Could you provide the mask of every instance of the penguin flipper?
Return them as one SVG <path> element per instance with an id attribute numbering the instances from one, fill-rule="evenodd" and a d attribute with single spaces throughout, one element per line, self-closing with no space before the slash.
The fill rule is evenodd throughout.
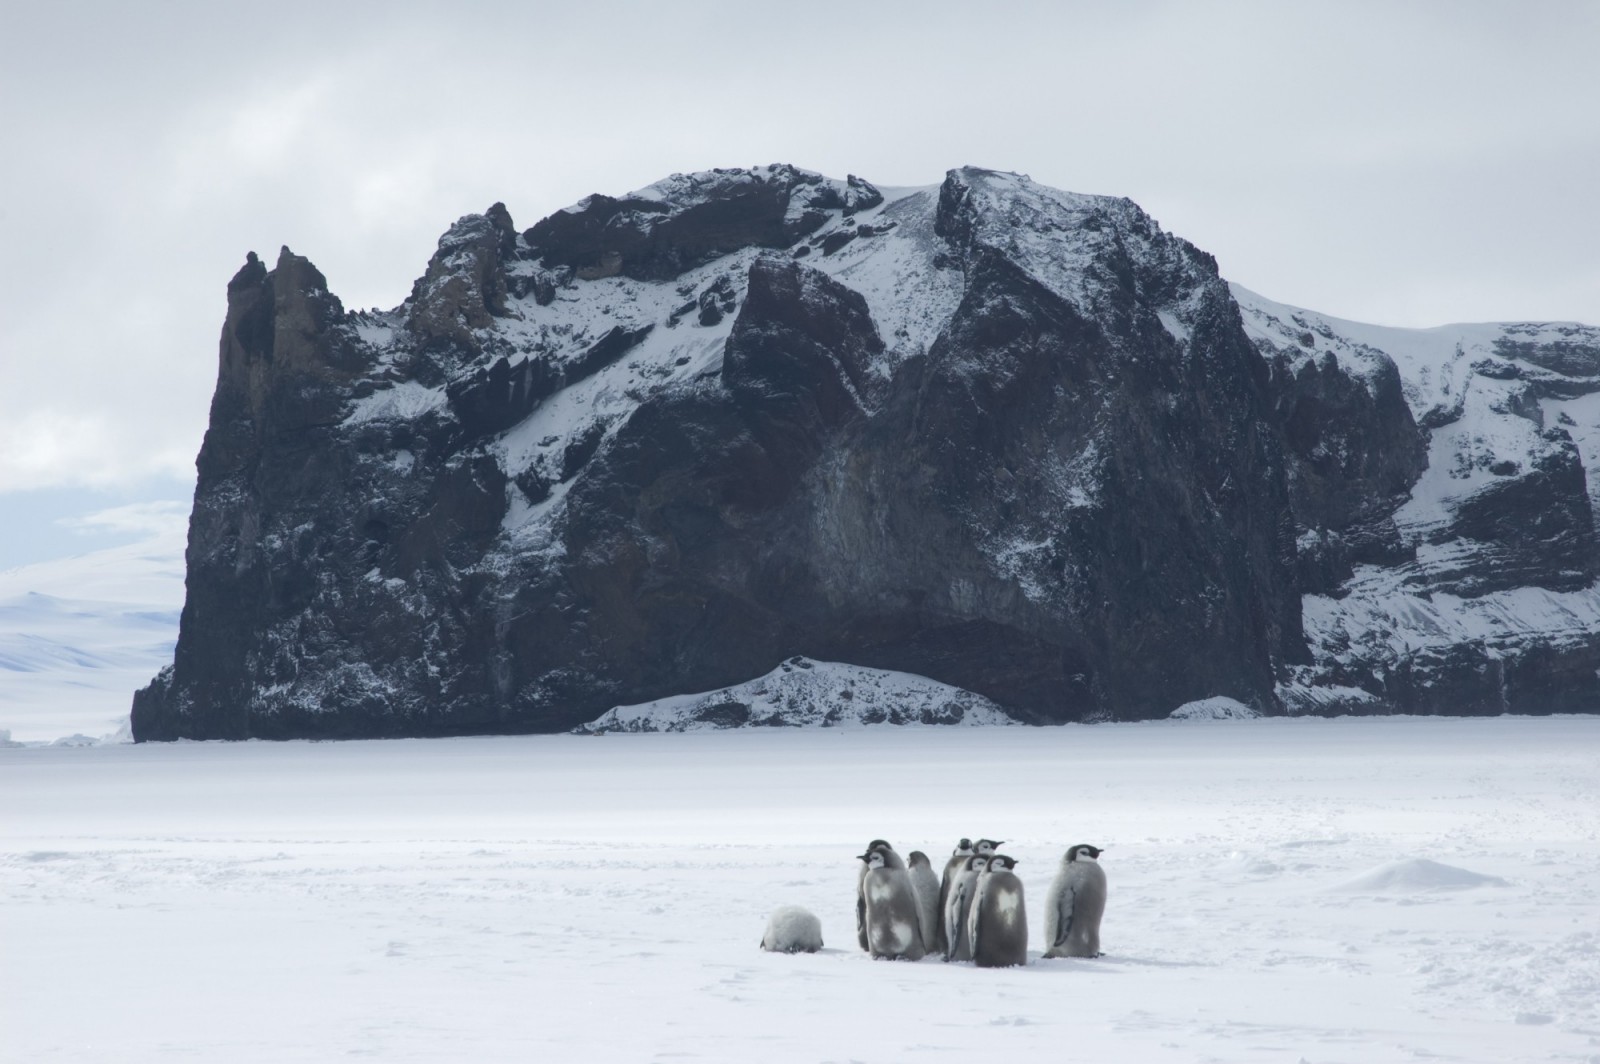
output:
<path id="1" fill-rule="evenodd" d="M 1072 928 L 1075 897 L 1075 890 L 1069 887 L 1061 891 L 1057 899 L 1057 916 L 1055 941 L 1049 944 L 1052 949 L 1065 945 L 1070 938 Z"/>
<path id="2" fill-rule="evenodd" d="M 859 943 L 862 950 L 870 952 L 865 897 L 863 892 L 858 891 L 856 911 L 856 922 Z"/>
<path id="3" fill-rule="evenodd" d="M 951 884 L 944 916 L 944 925 L 946 933 L 945 960 L 951 962 L 959 952 L 964 935 L 963 921 L 961 917 L 966 911 L 966 901 L 970 886 L 968 882 L 958 879 Z"/>
<path id="4" fill-rule="evenodd" d="M 982 916 L 984 897 L 981 889 L 974 892 L 968 923 L 967 933 L 968 939 L 968 951 L 975 961 L 979 954 L 979 944 L 982 931 Z"/>

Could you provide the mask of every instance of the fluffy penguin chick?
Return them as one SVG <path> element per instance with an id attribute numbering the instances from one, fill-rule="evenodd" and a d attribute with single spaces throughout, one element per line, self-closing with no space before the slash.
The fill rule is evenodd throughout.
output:
<path id="1" fill-rule="evenodd" d="M 935 948 L 943 955 L 948 955 L 948 944 L 945 932 L 944 919 L 951 883 L 965 870 L 968 859 L 974 854 L 970 838 L 962 838 L 946 863 L 943 871 L 937 904 L 937 929 L 935 939 Z"/>
<path id="2" fill-rule="evenodd" d="M 917 904 L 920 932 L 925 951 L 933 953 L 937 947 L 942 953 L 942 948 L 935 945 L 942 931 L 942 918 L 938 910 L 940 885 L 933 871 L 928 857 L 922 851 L 912 851 L 908 858 L 908 873 Z"/>
<path id="3" fill-rule="evenodd" d="M 1001 967 L 1025 965 L 1027 961 L 1027 929 L 1023 885 L 1013 871 L 1015 860 L 998 854 L 989 859 L 987 869 L 978 876 L 969 918 L 968 936 L 973 961 L 977 967 Z"/>
<path id="4" fill-rule="evenodd" d="M 1046 957 L 1095 957 L 1100 955 L 1100 925 L 1106 902 L 1107 890 L 1105 874 L 1097 860 L 1103 850 L 1092 845 L 1078 844 L 1068 850 L 1049 889 L 1046 912 Z"/>
<path id="5" fill-rule="evenodd" d="M 786 905 L 775 909 L 771 914 L 760 945 L 763 950 L 782 953 L 815 952 L 823 947 L 820 921 L 814 914 L 800 906 Z"/>
<path id="6" fill-rule="evenodd" d="M 919 929 L 916 900 L 906 868 L 889 868 L 883 850 L 872 850 L 860 856 L 867 869 L 863 882 L 866 928 L 869 951 L 874 958 L 920 960 L 925 954 Z"/>
<path id="7" fill-rule="evenodd" d="M 946 943 L 944 957 L 946 961 L 965 961 L 971 959 L 971 946 L 967 936 L 969 915 L 978 877 L 987 867 L 988 858 L 976 854 L 968 858 L 966 866 L 952 882 L 944 915 L 944 927 Z"/>
<path id="8" fill-rule="evenodd" d="M 868 867 L 864 862 L 858 869 L 856 916 L 859 946 L 864 951 L 870 951 L 869 947 L 866 920 L 866 907 L 864 882 Z M 882 851 L 885 856 L 886 867 L 905 869 L 905 864 L 887 841 L 880 839 L 874 839 L 867 845 L 867 853 Z"/>

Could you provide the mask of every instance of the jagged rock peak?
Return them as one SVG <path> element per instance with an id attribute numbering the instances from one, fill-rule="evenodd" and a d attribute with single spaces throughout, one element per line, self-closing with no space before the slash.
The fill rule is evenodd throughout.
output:
<path id="1" fill-rule="evenodd" d="M 668 280 L 713 259 L 748 246 L 783 248 L 823 226 L 833 213 L 849 216 L 882 203 L 883 196 L 874 186 L 853 176 L 842 182 L 783 163 L 747 169 L 723 169 L 675 175 L 618 198 L 596 194 L 539 222 L 522 235 L 533 254 L 546 268 L 571 270 L 578 279 L 590 280 L 619 275 L 645 280 Z"/>
<path id="2" fill-rule="evenodd" d="M 1005 258 L 1035 278 L 1086 316 L 1108 318 L 1126 326 L 1129 312 L 1136 303 L 1155 309 L 1164 328 L 1178 340 L 1187 341 L 1203 303 L 1215 304 L 1224 294 L 1214 257 L 1169 234 L 1130 199 L 1068 192 L 1041 185 L 1025 175 L 967 166 L 949 171 L 940 192 L 936 231 L 972 255 L 985 252 Z"/>

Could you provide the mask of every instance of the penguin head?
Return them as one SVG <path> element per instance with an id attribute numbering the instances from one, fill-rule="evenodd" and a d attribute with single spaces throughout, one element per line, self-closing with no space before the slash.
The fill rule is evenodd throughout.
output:
<path id="1" fill-rule="evenodd" d="M 891 844 L 885 840 L 881 839 L 875 839 L 868 843 L 867 850 L 870 851 L 881 849 L 887 850 L 892 849 Z"/>
<path id="2" fill-rule="evenodd" d="M 908 855 L 907 862 L 909 867 L 927 866 L 931 867 L 930 861 L 926 854 L 921 851 L 913 851 Z"/>
<path id="3" fill-rule="evenodd" d="M 1086 860 L 1095 861 L 1104 850 L 1088 844 L 1079 844 L 1070 848 L 1066 856 L 1066 861 L 1070 863 L 1079 860 Z"/>
<path id="4" fill-rule="evenodd" d="M 877 849 L 871 849 L 866 854 L 858 855 L 858 859 L 864 861 L 869 869 L 883 868 L 885 864 L 883 853 Z"/>
<path id="5" fill-rule="evenodd" d="M 967 869 L 977 872 L 982 872 L 987 870 L 989 860 L 988 856 L 974 855 L 967 860 Z"/>
<path id="6" fill-rule="evenodd" d="M 1015 859 L 1005 855 L 996 854 L 989 858 L 987 871 L 1009 870 L 1013 869 L 1017 863 Z"/>
<path id="7" fill-rule="evenodd" d="M 967 855 L 971 853 L 973 849 L 972 842 L 969 838 L 961 838 L 953 855 Z"/>
<path id="8" fill-rule="evenodd" d="M 975 844 L 974 849 L 976 853 L 984 855 L 992 854 L 1005 842 L 987 839 L 981 839 Z"/>

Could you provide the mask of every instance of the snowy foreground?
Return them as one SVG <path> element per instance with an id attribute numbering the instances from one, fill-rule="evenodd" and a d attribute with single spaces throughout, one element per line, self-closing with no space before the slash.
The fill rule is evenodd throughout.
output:
<path id="1" fill-rule="evenodd" d="M 1375 719 L 1168 722 L 1036 729 L 866 728 L 344 743 L 123 745 L 0 749 L 0 1059 L 21 1061 L 648 1060 L 773 1061 L 1057 1060 L 1200 1061 L 1600 1061 L 1600 718 Z M 960 835 L 1003 837 L 1028 890 L 1034 962 L 1022 970 L 870 961 L 853 943 L 854 857 L 873 836 L 942 855 Z M 1044 893 L 1062 850 L 1080 840 L 1103 845 L 1111 891 L 1101 960 L 1041 960 Z M 791 902 L 819 914 L 828 948 L 818 955 L 767 955 L 756 948 L 769 910 Z"/>

